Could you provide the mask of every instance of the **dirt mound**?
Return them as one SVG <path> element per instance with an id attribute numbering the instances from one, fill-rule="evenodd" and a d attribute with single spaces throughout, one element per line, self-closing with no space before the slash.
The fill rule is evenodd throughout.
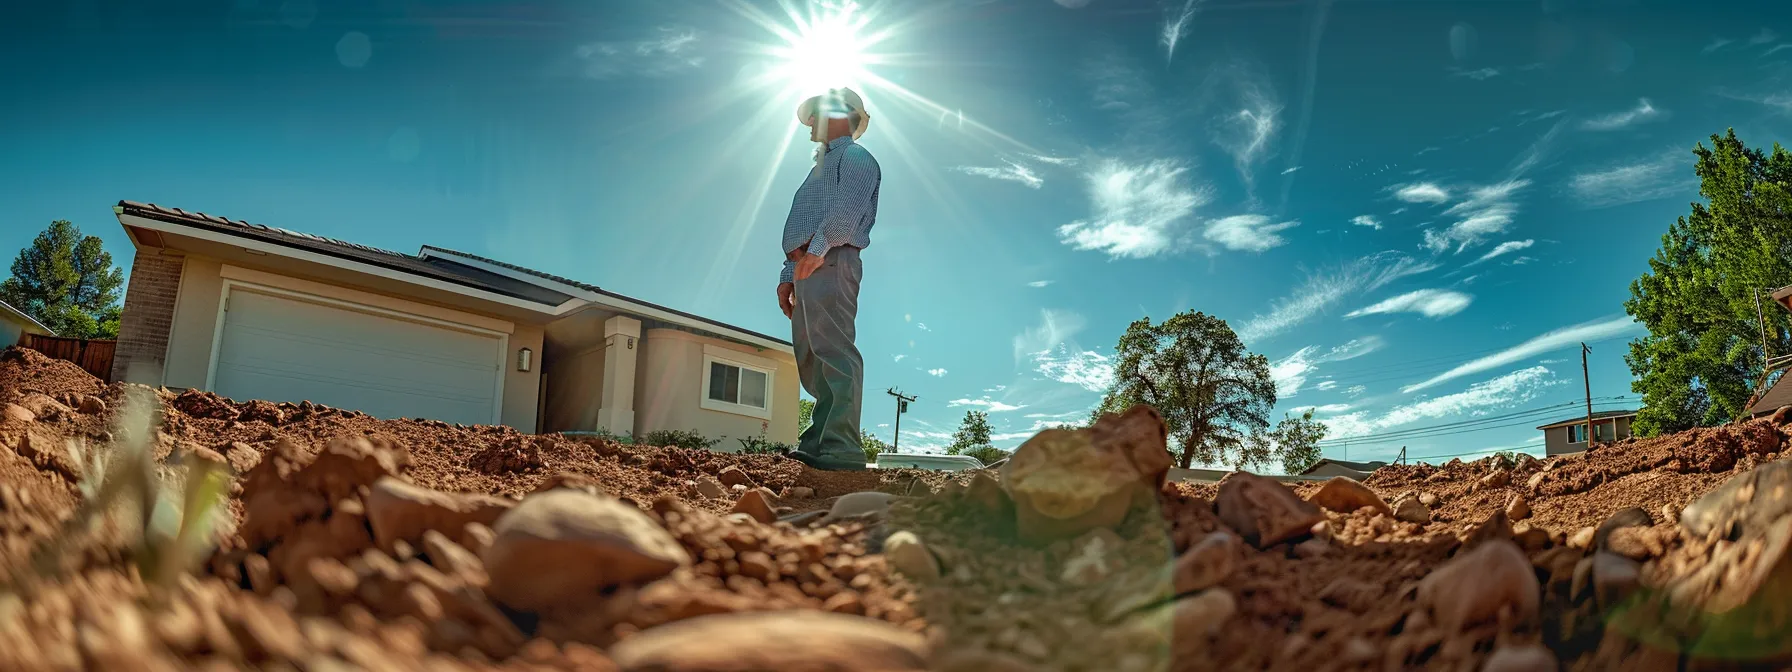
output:
<path id="1" fill-rule="evenodd" d="M 853 642 L 900 669 L 974 670 L 1475 669 L 1755 668 L 1786 663 L 1788 550 L 1786 427 L 1770 420 L 1597 447 L 1581 456 L 1386 466 L 1363 483 L 1282 485 L 1235 475 L 1218 485 L 1160 484 L 1149 467 L 1161 445 L 1145 414 L 1088 434 L 1056 434 L 1045 453 L 1022 455 L 1007 485 L 992 472 L 814 472 L 782 456 L 721 454 L 418 420 L 379 420 L 351 410 L 104 385 L 71 364 L 10 347 L 0 363 L 0 611 L 0 669 L 357 667 L 368 669 L 788 669 L 853 659 L 838 642 Z M 228 466 L 218 545 L 192 574 L 167 583 L 142 579 L 171 547 L 142 520 L 180 518 L 193 502 L 138 502 L 105 516 L 82 507 L 105 489 L 108 455 L 141 444 L 163 482 L 177 483 L 196 460 Z M 556 501 L 608 503 L 608 512 L 524 505 L 524 498 L 571 490 Z M 126 427 L 134 398 L 152 405 L 149 431 Z M 532 553 L 583 560 L 550 563 L 553 576 L 531 574 Z M 1099 483 L 1076 478 L 1090 456 L 1114 476 Z M 527 610 L 509 606 L 531 581 L 558 581 L 564 590 L 532 586 Z M 771 507 L 733 513 L 743 496 Z M 827 631 L 812 638 L 742 634 L 800 632 Z M 777 615 L 791 612 L 835 614 L 822 620 Z M 1040 528 L 1041 515 L 1069 524 Z"/>

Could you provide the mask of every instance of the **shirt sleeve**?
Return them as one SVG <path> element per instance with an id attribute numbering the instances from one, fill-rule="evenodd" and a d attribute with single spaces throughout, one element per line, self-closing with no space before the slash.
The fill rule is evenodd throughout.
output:
<path id="1" fill-rule="evenodd" d="M 794 282 L 794 272 L 795 262 L 787 259 L 783 263 L 779 278 L 779 284 Z"/>
<path id="2" fill-rule="evenodd" d="M 855 143 L 846 147 L 836 169 L 823 174 L 825 194 L 823 219 L 818 231 L 808 245 L 808 254 L 824 257 L 831 249 L 851 242 L 858 225 L 871 207 L 872 199 L 881 179 L 880 167 L 868 151 Z"/>

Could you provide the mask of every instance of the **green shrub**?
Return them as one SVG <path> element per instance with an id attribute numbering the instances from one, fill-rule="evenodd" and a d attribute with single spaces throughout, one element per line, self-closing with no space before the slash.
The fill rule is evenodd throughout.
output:
<path id="1" fill-rule="evenodd" d="M 707 450 L 719 443 L 720 439 L 711 439 L 694 430 L 656 430 L 645 434 L 637 444 L 660 447 L 675 447 L 699 450 Z"/>
<path id="2" fill-rule="evenodd" d="M 789 452 L 795 448 L 789 444 L 771 441 L 762 436 L 740 438 L 736 439 L 742 446 L 741 452 L 745 454 L 781 454 Z"/>

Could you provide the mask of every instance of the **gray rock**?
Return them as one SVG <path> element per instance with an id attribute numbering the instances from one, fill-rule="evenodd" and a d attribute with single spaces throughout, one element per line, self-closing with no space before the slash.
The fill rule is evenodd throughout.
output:
<path id="1" fill-rule="evenodd" d="M 532 495 L 496 521 L 494 542 L 480 555 L 491 580 L 487 592 L 496 600 L 515 609 L 531 611 L 562 604 L 577 603 L 594 595 L 600 588 L 655 580 L 692 561 L 680 544 L 639 509 L 614 498 L 602 497 L 571 489 L 556 489 Z"/>

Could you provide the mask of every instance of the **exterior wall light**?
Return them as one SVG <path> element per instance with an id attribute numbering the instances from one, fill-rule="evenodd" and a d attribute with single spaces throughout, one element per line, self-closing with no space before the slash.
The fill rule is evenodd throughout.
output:
<path id="1" fill-rule="evenodd" d="M 517 363 L 517 370 L 521 372 L 530 372 L 532 365 L 532 357 L 533 353 L 532 349 L 525 347 L 518 350 Z"/>

